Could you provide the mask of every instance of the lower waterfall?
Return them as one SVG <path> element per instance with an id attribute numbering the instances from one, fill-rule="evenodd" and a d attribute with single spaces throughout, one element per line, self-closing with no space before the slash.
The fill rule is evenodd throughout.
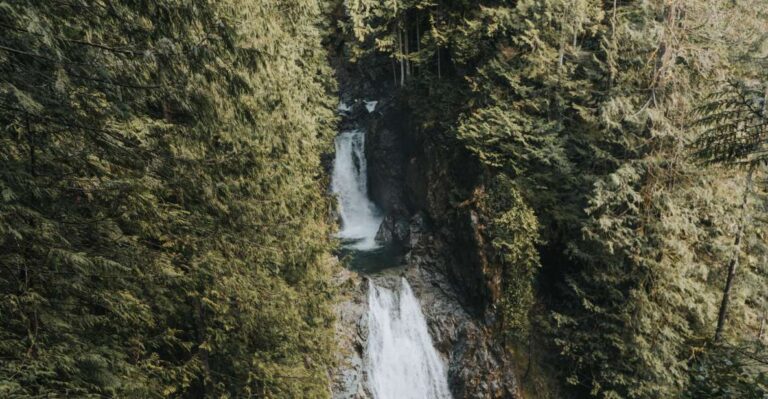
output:
<path id="1" fill-rule="evenodd" d="M 452 398 L 447 383 L 447 374 L 442 360 L 433 345 L 419 303 L 407 281 L 403 278 L 400 285 L 399 294 L 370 282 L 368 298 L 369 302 L 368 325 L 369 330 L 367 344 L 366 371 L 368 378 L 368 385 L 374 399 L 447 399 Z"/>

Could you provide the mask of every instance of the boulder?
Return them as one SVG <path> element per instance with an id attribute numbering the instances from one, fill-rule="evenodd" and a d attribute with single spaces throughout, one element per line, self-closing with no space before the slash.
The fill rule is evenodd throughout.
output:
<path id="1" fill-rule="evenodd" d="M 410 231 L 409 222 L 403 218 L 399 218 L 392 215 L 388 215 L 383 219 L 375 238 L 377 242 L 386 245 L 393 244 L 400 245 L 404 245 L 408 243 Z"/>

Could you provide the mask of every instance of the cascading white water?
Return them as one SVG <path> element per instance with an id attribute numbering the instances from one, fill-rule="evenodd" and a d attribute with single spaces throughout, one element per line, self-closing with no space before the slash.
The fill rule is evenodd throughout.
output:
<path id="1" fill-rule="evenodd" d="M 369 301 L 367 354 L 366 365 L 369 387 L 375 399 L 450 399 L 451 395 L 447 384 L 447 376 L 444 365 L 437 351 L 433 346 L 421 308 L 407 281 L 403 277 L 398 296 L 392 291 L 370 283 L 368 297 Z"/>
<path id="2" fill-rule="evenodd" d="M 442 360 L 433 346 L 419 303 L 406 280 L 402 279 L 398 292 L 379 287 L 371 282 L 369 292 L 369 332 L 366 355 L 366 369 L 368 384 L 374 399 L 452 399 L 447 384 L 447 376 Z M 347 241 L 346 247 L 363 251 L 377 248 L 375 237 L 382 220 L 380 214 L 367 195 L 367 168 L 365 154 L 365 133 L 360 130 L 341 132 L 335 139 L 336 156 L 333 171 L 331 188 L 339 200 L 341 227 L 339 237 Z M 376 110 L 376 101 L 364 104 L 370 113 Z M 351 110 L 345 103 L 339 106 L 340 113 Z"/>
<path id="3" fill-rule="evenodd" d="M 382 220 L 377 209 L 367 196 L 367 168 L 364 150 L 365 144 L 365 133 L 360 130 L 341 132 L 335 139 L 336 154 L 332 179 L 332 191 L 339 197 L 341 224 L 340 238 L 352 241 L 347 247 L 359 250 L 368 250 L 377 248 L 375 237 Z"/>

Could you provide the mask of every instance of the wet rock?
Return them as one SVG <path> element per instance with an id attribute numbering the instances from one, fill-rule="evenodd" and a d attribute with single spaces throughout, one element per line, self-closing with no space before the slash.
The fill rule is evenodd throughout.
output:
<path id="1" fill-rule="evenodd" d="M 370 397 L 365 388 L 364 379 L 364 351 L 367 334 L 367 299 L 367 284 L 359 275 L 346 269 L 341 269 L 334 279 L 338 289 L 343 293 L 343 297 L 336 306 L 336 336 L 341 350 L 337 355 L 337 365 L 331 372 L 331 390 L 333 399 L 369 399 Z"/>
<path id="2" fill-rule="evenodd" d="M 417 250 L 420 249 L 420 244 L 423 243 L 429 239 L 428 234 L 429 229 L 426 214 L 422 212 L 419 212 L 411 218 L 408 228 L 409 228 L 409 248 Z"/>
<path id="3" fill-rule="evenodd" d="M 403 116 L 398 114 L 396 110 L 386 108 L 386 101 L 382 100 L 383 102 L 377 106 L 378 112 L 385 112 L 384 117 L 378 117 L 375 113 L 367 122 L 366 129 L 367 133 L 365 150 L 368 163 L 368 171 L 369 193 L 372 199 L 386 214 L 398 217 L 407 217 L 410 213 L 405 193 L 406 172 L 409 151 L 407 126 L 403 120 Z"/>
<path id="4" fill-rule="evenodd" d="M 456 287 L 445 274 L 445 254 L 449 252 L 441 241 L 434 236 L 427 228 L 426 221 L 423 216 L 414 220 L 411 225 L 411 236 L 412 250 L 405 256 L 409 263 L 404 272 L 421 304 L 436 348 L 446 355 L 450 388 L 455 398 L 494 399 L 519 398 L 518 385 L 514 373 L 515 365 L 509 354 L 494 335 L 485 320 L 476 316 L 462 305 L 463 292 L 457 291 Z"/>
<path id="5" fill-rule="evenodd" d="M 440 274 L 421 267 L 412 267 L 408 269 L 407 276 L 421 302 L 435 346 L 447 356 L 449 386 L 455 398 L 490 399 L 517 398 L 518 383 L 512 371 L 514 365 L 509 356 L 483 323 L 461 307 L 451 284 Z"/>
<path id="6" fill-rule="evenodd" d="M 377 242 L 385 245 L 392 244 L 403 245 L 408 242 L 410 231 L 409 223 L 402 218 L 398 218 L 392 215 L 388 215 L 383 220 L 375 238 Z"/>
<path id="7" fill-rule="evenodd" d="M 386 216 L 383 220 L 375 237 L 376 243 L 387 244 L 391 243 L 395 240 L 394 223 L 394 217 L 390 216 Z"/>
<path id="8" fill-rule="evenodd" d="M 428 209 L 429 203 L 429 192 L 428 175 L 430 168 L 426 163 L 426 158 L 421 154 L 418 156 L 413 156 L 409 159 L 406 167 L 405 196 L 411 210 L 421 210 Z"/>

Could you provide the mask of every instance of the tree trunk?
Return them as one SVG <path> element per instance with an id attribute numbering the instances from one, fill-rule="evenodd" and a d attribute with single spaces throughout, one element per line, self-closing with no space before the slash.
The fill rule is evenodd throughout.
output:
<path id="1" fill-rule="evenodd" d="M 392 58 L 392 67 L 393 75 L 394 87 L 398 86 L 397 85 L 397 69 L 395 61 Z"/>
<path id="2" fill-rule="evenodd" d="M 410 49 L 410 37 L 407 18 L 405 18 L 404 29 L 405 56 L 406 70 L 407 77 L 410 78 L 411 74 L 411 64 L 409 59 Z"/>
<path id="3" fill-rule="evenodd" d="M 401 87 L 404 87 L 405 79 L 405 67 L 404 58 L 403 53 L 404 55 L 404 49 L 402 37 L 403 36 L 402 32 L 402 28 L 398 27 L 398 36 L 399 52 L 400 52 L 399 56 L 400 68 L 401 78 L 400 83 Z"/>
<path id="4" fill-rule="evenodd" d="M 440 44 L 438 40 L 436 43 L 436 51 L 437 65 L 438 79 L 442 79 L 441 57 L 440 48 Z M 438 26 L 440 22 L 440 1 L 438 1 L 437 6 L 436 16 L 435 21 L 436 19 Z M 433 29 L 437 29 L 438 28 L 433 25 Z"/>
<path id="5" fill-rule="evenodd" d="M 421 38 L 420 27 L 420 20 L 418 17 L 416 20 L 416 49 L 418 61 L 419 63 L 420 61 L 420 56 L 421 52 L 420 43 Z M 420 69 L 419 64 L 418 62 L 415 70 L 417 76 L 421 75 L 420 74 Z"/>
<path id="6" fill-rule="evenodd" d="M 743 237 L 746 226 L 749 222 L 748 201 L 749 196 L 752 190 L 752 181 L 755 165 L 751 164 L 746 179 L 745 189 L 742 200 L 740 222 L 734 242 L 734 253 L 728 265 L 728 274 L 719 311 L 714 341 L 718 342 L 721 340 L 724 327 L 726 321 L 729 301 L 732 288 L 739 262 Z"/>

